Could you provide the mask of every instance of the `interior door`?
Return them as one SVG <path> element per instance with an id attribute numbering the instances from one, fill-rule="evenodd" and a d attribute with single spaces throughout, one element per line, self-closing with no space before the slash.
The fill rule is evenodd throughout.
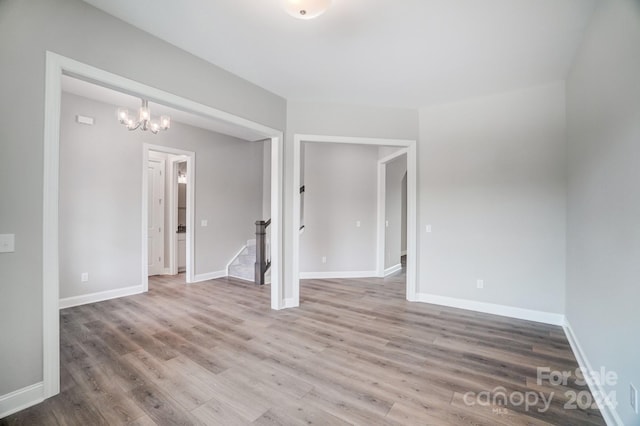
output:
<path id="1" fill-rule="evenodd" d="M 165 191 L 164 176 L 165 164 L 164 160 L 159 160 L 149 159 L 148 168 L 148 276 L 162 274 L 164 270 L 164 229 Z"/>

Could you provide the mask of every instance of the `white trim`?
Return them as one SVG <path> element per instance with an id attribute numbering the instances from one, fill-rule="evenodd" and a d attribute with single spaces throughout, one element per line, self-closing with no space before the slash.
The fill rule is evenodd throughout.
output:
<path id="1" fill-rule="evenodd" d="M 139 294 L 146 292 L 141 284 L 134 286 L 111 290 L 70 297 L 59 300 L 59 309 L 63 309 L 87 304 L 94 303 L 117 298 Z"/>
<path id="2" fill-rule="evenodd" d="M 231 259 L 226 265 L 225 269 L 227 277 L 231 275 L 229 273 L 230 267 L 235 260 L 237 258 L 241 255 L 248 246 L 246 245 L 244 245 Z"/>
<path id="3" fill-rule="evenodd" d="M 287 307 L 299 307 L 300 281 L 300 270 L 299 266 L 300 260 L 300 251 L 301 197 L 300 193 L 301 171 L 301 145 L 302 141 L 307 139 L 300 135 L 294 135 L 293 152 L 293 219 L 291 222 L 292 227 L 291 232 L 292 236 L 290 242 L 292 249 L 292 255 L 290 271 L 292 284 L 291 285 L 292 295 L 284 302 Z"/>
<path id="4" fill-rule="evenodd" d="M 293 142 L 293 185 L 292 189 L 293 211 L 293 219 L 290 223 L 289 242 L 292 248 L 292 258 L 289 265 L 292 293 L 291 297 L 287 299 L 294 306 L 299 306 L 300 280 L 299 263 L 300 231 L 300 199 L 301 143 L 306 142 L 329 143 L 341 143 L 386 146 L 406 147 L 407 162 L 407 267 L 406 298 L 410 301 L 416 301 L 417 276 L 417 144 L 415 140 L 384 139 L 372 138 L 318 135 L 295 134 Z M 371 276 L 378 276 L 381 271 L 377 269 Z M 375 268 L 380 268 L 378 263 Z"/>
<path id="5" fill-rule="evenodd" d="M 227 275 L 226 271 L 215 271 L 213 272 L 195 275 L 193 280 L 192 283 L 196 283 L 215 279 L 226 277 Z"/>
<path id="6" fill-rule="evenodd" d="M 270 245 L 271 253 L 271 264 L 270 268 L 271 274 L 271 309 L 278 310 L 285 308 L 285 287 L 282 271 L 284 261 L 283 238 L 282 197 L 284 173 L 283 134 L 279 132 L 278 136 L 271 138 L 271 226 Z"/>
<path id="7" fill-rule="evenodd" d="M 407 251 L 405 250 L 406 251 L 401 251 L 401 256 L 406 256 L 407 255 Z"/>
<path id="8" fill-rule="evenodd" d="M 297 300 L 293 298 L 285 298 L 284 301 L 283 309 L 300 307 L 299 306 L 299 300 Z"/>
<path id="9" fill-rule="evenodd" d="M 385 273 L 384 269 L 385 263 L 386 228 L 386 164 L 378 161 L 377 170 L 377 213 L 376 236 L 376 268 L 378 277 L 384 277 Z"/>
<path id="10" fill-rule="evenodd" d="M 59 305 L 59 176 L 59 137 L 61 106 L 61 85 L 62 65 L 57 56 L 47 51 L 46 58 L 44 130 L 43 201 L 43 277 L 42 281 L 43 305 L 43 395 L 46 399 L 60 392 Z"/>
<path id="11" fill-rule="evenodd" d="M 395 146 L 402 147 L 408 147 L 413 140 L 397 139 L 386 139 L 362 137 L 333 136 L 325 135 L 296 134 L 294 137 L 302 141 L 307 142 L 330 143 L 356 144 L 367 145 Z"/>
<path id="12" fill-rule="evenodd" d="M 417 296 L 418 265 L 417 248 L 417 237 L 418 233 L 417 218 L 417 211 L 418 207 L 417 202 L 417 144 L 414 140 L 407 149 L 407 231 L 407 248 L 406 271 L 407 276 L 406 291 L 406 299 L 413 302 Z"/>
<path id="13" fill-rule="evenodd" d="M 402 265 L 399 263 L 384 270 L 384 277 L 386 277 L 395 273 L 401 270 L 402 269 Z"/>
<path id="14" fill-rule="evenodd" d="M 382 163 L 384 164 L 392 161 L 399 157 L 400 157 L 407 154 L 407 149 L 400 149 L 378 160 L 378 163 Z"/>
<path id="15" fill-rule="evenodd" d="M 300 279 L 335 279 L 362 278 L 370 278 L 377 277 L 377 271 L 339 271 L 317 272 L 301 272 L 299 275 Z"/>
<path id="16" fill-rule="evenodd" d="M 250 279 L 248 279 L 244 277 L 237 276 L 229 274 L 228 277 L 244 281 L 252 283 L 255 283 L 255 281 Z"/>
<path id="17" fill-rule="evenodd" d="M 35 384 L 31 385 L 4 395 L 0 396 L 0 419 L 37 404 L 41 402 L 45 399 L 44 394 L 44 386 L 43 381 Z"/>
<path id="18" fill-rule="evenodd" d="M 166 268 L 166 266 L 163 270 L 163 274 L 161 275 L 176 275 L 171 273 L 171 268 Z"/>
<path id="19" fill-rule="evenodd" d="M 379 277 L 383 277 L 387 275 L 385 271 L 385 257 L 386 235 L 386 167 L 388 163 L 403 155 L 407 155 L 407 149 L 401 149 L 378 160 L 377 173 L 378 178 L 377 187 L 377 220 L 376 251 L 376 267 Z"/>
<path id="20" fill-rule="evenodd" d="M 564 315 L 562 314 L 521 308 L 509 306 L 463 299 L 434 295 L 423 293 L 418 293 L 416 301 L 421 302 L 462 309 L 491 314 L 513 318 L 539 322 L 548 324 L 561 326 L 564 325 Z"/>
<path id="21" fill-rule="evenodd" d="M 616 407 L 612 407 L 611 404 L 604 404 L 603 397 L 608 394 L 602 385 L 603 384 L 593 380 L 588 380 L 592 377 L 589 373 L 594 372 L 589 361 L 576 336 L 568 320 L 566 317 L 563 326 L 568 341 L 578 362 L 578 364 L 586 380 L 591 393 L 600 397 L 595 398 L 601 413 L 607 425 L 616 425 L 623 426 L 624 424 L 620 416 L 617 411 Z"/>
<path id="22" fill-rule="evenodd" d="M 281 241 L 282 237 L 282 214 L 281 210 L 283 173 L 283 132 L 226 112 L 161 90 L 68 58 L 47 50 L 45 65 L 44 132 L 43 161 L 43 233 L 42 269 L 43 309 L 42 313 L 43 335 L 43 393 L 45 399 L 58 394 L 60 389 L 59 308 L 59 263 L 58 230 L 59 152 L 59 136 L 61 97 L 61 78 L 63 73 L 165 104 L 178 109 L 219 120 L 251 130 L 262 137 L 272 139 L 271 189 L 272 229 L 271 241 L 272 249 L 272 281 L 277 284 L 271 286 L 271 309 L 284 309 L 284 284 L 281 278 L 281 269 L 284 264 Z M 187 246 L 188 258 L 193 252 L 193 238 Z"/>

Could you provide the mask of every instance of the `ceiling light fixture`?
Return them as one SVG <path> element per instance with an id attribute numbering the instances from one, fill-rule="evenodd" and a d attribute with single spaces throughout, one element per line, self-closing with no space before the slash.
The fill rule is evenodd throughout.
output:
<path id="1" fill-rule="evenodd" d="M 170 128 L 171 120 L 169 116 L 164 115 L 160 117 L 160 121 L 159 122 L 151 120 L 151 115 L 147 100 L 142 99 L 137 120 L 129 115 L 129 111 L 125 108 L 118 108 L 117 113 L 119 122 L 124 125 L 126 125 L 128 130 L 132 131 L 139 128 L 144 131 L 150 130 L 155 135 L 161 130 L 167 130 Z"/>
<path id="2" fill-rule="evenodd" d="M 304 19 L 306 20 L 316 18 L 322 14 L 331 6 L 332 0 L 284 0 L 284 8 L 287 13 L 299 19 Z"/>

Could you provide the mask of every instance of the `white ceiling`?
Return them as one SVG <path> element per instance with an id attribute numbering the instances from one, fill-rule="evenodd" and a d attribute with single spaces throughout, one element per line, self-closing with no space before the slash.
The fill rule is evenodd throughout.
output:
<path id="1" fill-rule="evenodd" d="M 561 80 L 566 77 L 575 52 L 580 43 L 596 0 L 334 0 L 331 9 L 317 19 L 306 21 L 295 19 L 284 12 L 278 0 L 84 0 L 89 3 L 135 26 L 288 99 L 405 107 L 415 107 Z"/>
<path id="2" fill-rule="evenodd" d="M 157 119 L 162 115 L 169 115 L 172 121 L 185 124 L 251 141 L 262 140 L 264 136 L 251 130 L 226 122 L 183 111 L 150 101 L 149 105 L 153 119 Z M 114 106 L 114 120 L 116 120 L 116 111 L 118 107 L 124 107 L 129 109 L 131 113 L 136 113 L 141 105 L 141 98 L 117 91 L 72 77 L 63 74 L 61 81 L 63 91 Z"/>

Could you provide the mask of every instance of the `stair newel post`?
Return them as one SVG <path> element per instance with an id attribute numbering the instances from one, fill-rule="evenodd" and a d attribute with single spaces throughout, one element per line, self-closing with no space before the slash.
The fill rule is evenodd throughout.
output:
<path id="1" fill-rule="evenodd" d="M 266 227 L 267 225 L 265 221 L 259 220 L 261 221 L 256 221 L 256 251 L 255 274 L 255 283 L 260 285 L 264 285 L 265 281 L 266 261 Z"/>

